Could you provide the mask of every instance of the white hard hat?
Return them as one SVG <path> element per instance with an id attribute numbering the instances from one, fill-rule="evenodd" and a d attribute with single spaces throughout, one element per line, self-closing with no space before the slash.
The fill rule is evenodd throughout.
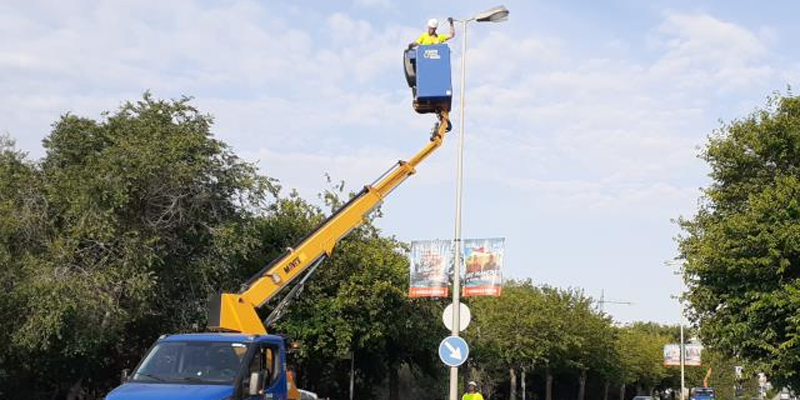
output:
<path id="1" fill-rule="evenodd" d="M 478 386 L 476 382 L 474 381 L 470 381 L 468 384 L 468 386 L 478 387 L 476 386 Z"/>
<path id="2" fill-rule="evenodd" d="M 430 28 L 438 28 L 438 26 L 439 24 L 437 19 L 433 18 L 431 19 L 429 19 L 427 25 Z"/>

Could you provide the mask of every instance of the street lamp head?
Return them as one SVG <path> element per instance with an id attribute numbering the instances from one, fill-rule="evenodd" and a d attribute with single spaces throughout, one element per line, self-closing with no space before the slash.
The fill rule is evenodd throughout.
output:
<path id="1" fill-rule="evenodd" d="M 509 11 L 503 6 L 498 6 L 479 13 L 474 17 L 475 21 L 480 22 L 503 22 L 507 20 L 509 15 Z"/>

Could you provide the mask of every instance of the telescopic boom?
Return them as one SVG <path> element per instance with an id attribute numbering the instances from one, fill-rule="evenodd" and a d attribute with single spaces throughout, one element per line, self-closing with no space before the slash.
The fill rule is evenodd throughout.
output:
<path id="1" fill-rule="evenodd" d="M 266 334 L 266 328 L 257 314 L 256 309 L 270 300 L 317 261 L 324 257 L 330 256 L 336 244 L 351 231 L 361 225 L 372 211 L 397 187 L 416 171 L 416 166 L 442 145 L 448 122 L 448 112 L 441 112 L 439 121 L 430 142 L 408 161 L 400 161 L 370 185 L 365 186 L 362 191 L 328 218 L 298 244 L 273 261 L 250 279 L 239 293 L 224 293 L 213 297 L 209 305 L 209 320 L 208 325 L 210 329 L 251 334 Z"/>

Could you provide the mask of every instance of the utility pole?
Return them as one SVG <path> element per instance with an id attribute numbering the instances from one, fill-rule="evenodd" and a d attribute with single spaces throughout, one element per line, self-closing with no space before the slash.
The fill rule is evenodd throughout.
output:
<path id="1" fill-rule="evenodd" d="M 460 280 L 462 249 L 463 245 L 461 235 L 462 201 L 463 173 L 463 159 L 465 135 L 464 121 L 465 117 L 465 88 L 466 66 L 467 32 L 467 26 L 469 22 L 502 22 L 508 19 L 509 12 L 504 6 L 498 6 L 480 13 L 471 18 L 461 20 L 463 31 L 461 51 L 461 66 L 459 103 L 459 144 L 457 168 L 456 209 L 454 244 L 455 251 L 452 296 L 453 318 L 451 336 L 459 336 L 460 328 Z M 450 367 L 450 377 L 449 400 L 458 400 L 458 367 Z"/>
<path id="2" fill-rule="evenodd" d="M 680 309 L 680 357 L 681 379 L 681 392 L 680 399 L 685 400 L 685 351 L 684 328 L 684 310 L 683 303 L 682 299 L 679 299 Z"/>
<path id="3" fill-rule="evenodd" d="M 684 327 L 685 323 L 684 318 L 684 309 L 683 298 L 679 295 L 674 295 L 670 297 L 677 299 L 679 303 L 680 315 L 679 314 L 680 322 L 680 358 L 681 380 L 681 387 L 680 400 L 685 400 L 685 393 L 686 389 L 685 384 L 685 336 Z M 675 260 L 671 261 L 665 262 L 665 265 L 678 268 L 678 270 L 673 272 L 674 275 L 683 277 L 683 266 Z"/>
<path id="4" fill-rule="evenodd" d="M 462 205 L 463 170 L 464 136 L 465 75 L 466 61 L 467 20 L 463 22 L 463 29 L 461 59 L 460 100 L 459 123 L 459 146 L 457 166 L 456 211 L 454 241 L 454 251 L 455 249 L 453 276 L 452 299 L 453 314 L 451 336 L 459 336 L 460 328 L 460 279 L 462 250 L 461 233 Z M 450 400 L 457 400 L 458 394 L 458 367 L 450 367 Z"/>
<path id="5" fill-rule="evenodd" d="M 606 300 L 605 297 L 604 293 L 604 289 L 602 289 L 600 299 L 601 300 L 597 301 L 600 312 L 604 311 L 605 304 L 624 305 L 633 305 L 633 303 L 628 301 L 624 301 Z"/>

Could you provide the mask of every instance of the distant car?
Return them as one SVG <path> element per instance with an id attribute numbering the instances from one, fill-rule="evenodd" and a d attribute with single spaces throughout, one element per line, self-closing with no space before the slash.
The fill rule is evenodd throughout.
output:
<path id="1" fill-rule="evenodd" d="M 318 398 L 317 394 L 306 390 L 298 389 L 300 393 L 300 399 L 303 400 L 317 400 Z"/>
<path id="2" fill-rule="evenodd" d="M 690 394 L 690 400 L 715 400 L 715 390 L 712 388 L 696 387 L 691 389 Z"/>
<path id="3" fill-rule="evenodd" d="M 779 399 L 782 400 L 791 400 L 792 398 L 792 396 L 789 390 L 785 388 L 780 392 L 779 397 Z"/>
<path id="4" fill-rule="evenodd" d="M 636 396 L 631 400 L 653 400 L 655 399 L 651 396 Z"/>

